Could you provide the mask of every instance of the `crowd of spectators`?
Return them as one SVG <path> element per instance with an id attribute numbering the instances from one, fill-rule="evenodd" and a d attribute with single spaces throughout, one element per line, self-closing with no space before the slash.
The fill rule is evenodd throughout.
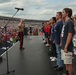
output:
<path id="1" fill-rule="evenodd" d="M 8 40 L 13 42 L 14 43 L 12 44 L 17 43 L 15 42 L 19 40 L 18 33 L 17 24 L 18 26 L 18 21 L 16 22 L 17 21 L 12 21 L 8 24 L 6 29 L 8 30 L 6 32 L 5 29 L 4 23 L 5 24 L 8 22 L 6 20 L 0 20 L 0 46 L 2 46 L 7 40 L 8 42 Z M 38 35 L 38 28 L 36 27 L 31 27 L 24 25 L 24 35 L 29 35 L 31 31 L 31 35 Z M 30 30 L 30 28 L 31 28 L 31 29 Z"/>
<path id="2" fill-rule="evenodd" d="M 18 32 L 16 27 L 12 27 L 10 26 L 8 27 L 7 25 L 7 31 L 5 31 L 5 28 L 1 26 L 0 27 L 0 46 L 3 45 L 7 40 L 8 42 L 8 40 L 13 42 L 14 43 L 17 41 L 18 37 Z"/>

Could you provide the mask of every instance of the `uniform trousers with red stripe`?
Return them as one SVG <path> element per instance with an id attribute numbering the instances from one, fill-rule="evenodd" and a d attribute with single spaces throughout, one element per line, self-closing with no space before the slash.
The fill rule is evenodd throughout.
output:
<path id="1" fill-rule="evenodd" d="M 23 32 L 19 32 L 20 44 L 19 48 L 21 48 L 19 49 L 23 48 Z"/>

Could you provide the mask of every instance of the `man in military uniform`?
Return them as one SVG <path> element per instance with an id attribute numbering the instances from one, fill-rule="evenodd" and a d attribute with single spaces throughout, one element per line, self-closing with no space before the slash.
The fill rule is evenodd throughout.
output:
<path id="1" fill-rule="evenodd" d="M 20 23 L 18 25 L 18 33 L 20 41 L 20 47 L 19 45 L 20 50 L 21 50 L 25 49 L 23 47 L 23 35 L 24 27 L 23 29 L 24 25 L 23 27 L 24 21 L 22 20 L 20 20 Z"/>

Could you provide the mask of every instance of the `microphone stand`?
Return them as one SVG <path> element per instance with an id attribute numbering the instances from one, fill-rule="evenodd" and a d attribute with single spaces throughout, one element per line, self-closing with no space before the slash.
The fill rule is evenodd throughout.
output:
<path id="1" fill-rule="evenodd" d="M 7 25 L 9 24 L 10 20 L 8 20 L 8 21 L 4 27 L 6 36 L 6 51 L 5 49 L 6 53 L 6 58 L 7 68 L 7 72 L 4 74 L 1 75 L 9 75 L 10 73 L 14 73 L 15 71 L 16 70 L 9 71 L 9 66 L 8 55 L 7 42 Z M 17 10 L 13 16 L 11 18 L 12 20 L 13 18 L 19 10 Z"/>

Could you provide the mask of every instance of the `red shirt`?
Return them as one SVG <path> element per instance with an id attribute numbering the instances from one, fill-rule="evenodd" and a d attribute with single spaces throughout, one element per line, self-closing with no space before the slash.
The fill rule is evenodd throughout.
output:
<path id="1" fill-rule="evenodd" d="M 46 27 L 48 26 L 44 27 L 44 32 L 47 33 L 48 33 L 48 27 Z"/>
<path id="2" fill-rule="evenodd" d="M 49 25 L 47 27 L 48 33 L 50 36 L 51 32 L 51 26 Z"/>
<path id="3" fill-rule="evenodd" d="M 8 34 L 9 35 L 4 34 L 4 41 L 6 41 L 10 39 L 10 35 Z"/>

